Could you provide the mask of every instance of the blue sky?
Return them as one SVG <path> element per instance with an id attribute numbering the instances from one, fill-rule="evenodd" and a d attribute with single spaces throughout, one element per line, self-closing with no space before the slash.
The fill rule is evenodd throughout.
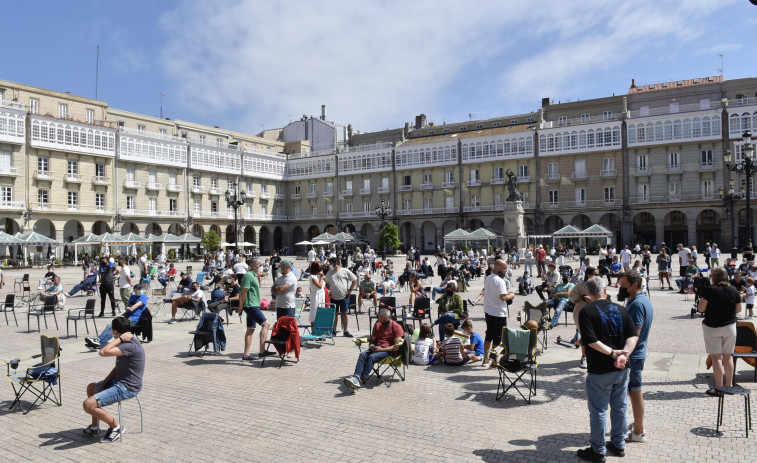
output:
<path id="1" fill-rule="evenodd" d="M 366 1 L 344 0 L 283 1 L 206 0 L 162 1 L 130 0 L 125 2 L 40 0 L 8 3 L 4 12 L 4 34 L 7 38 L 0 78 L 88 97 L 95 97 L 95 49 L 100 46 L 99 98 L 120 109 L 157 116 L 160 108 L 159 92 L 164 93 L 164 116 L 253 133 L 285 125 L 291 118 L 320 113 L 320 104 L 327 104 L 329 119 L 367 131 L 398 127 L 421 112 L 437 123 L 467 120 L 469 112 L 479 119 L 534 111 L 545 96 L 560 101 L 594 98 L 627 92 L 632 77 L 637 84 L 718 75 L 723 53 L 725 79 L 757 76 L 757 7 L 744 0 L 528 1 Z"/>

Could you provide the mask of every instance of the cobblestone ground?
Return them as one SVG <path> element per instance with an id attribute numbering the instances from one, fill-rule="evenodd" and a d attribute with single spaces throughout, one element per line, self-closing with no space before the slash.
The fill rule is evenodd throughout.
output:
<path id="1" fill-rule="evenodd" d="M 410 366 L 406 382 L 395 381 L 391 389 L 374 382 L 353 395 L 341 382 L 353 371 L 358 350 L 347 338 L 337 337 L 336 345 L 302 349 L 301 362 L 278 369 L 278 362 L 241 362 L 244 329 L 235 316 L 227 329 L 228 345 L 223 355 L 187 358 L 186 352 L 196 321 L 167 325 L 165 316 L 154 320 L 155 340 L 145 346 L 148 361 L 141 401 L 144 408 L 145 433 L 140 434 L 136 401 L 124 402 L 124 443 L 100 444 L 80 432 L 89 420 L 81 409 L 86 383 L 103 378 L 112 367 L 113 359 L 102 359 L 84 347 L 83 340 L 65 337 L 65 316 L 58 314 L 60 329 L 41 330 L 48 335 L 61 335 L 63 407 L 46 403 L 27 414 L 7 410 L 13 396 L 9 382 L 0 391 L 0 460 L 7 461 L 140 461 L 400 461 L 408 460 L 509 462 L 516 461 L 577 461 L 575 450 L 588 445 L 589 424 L 584 387 L 584 371 L 578 368 L 579 352 L 553 343 L 555 336 L 571 337 L 575 328 L 562 325 L 550 333 L 550 345 L 539 361 L 538 394 L 531 405 L 510 394 L 496 402 L 497 373 L 479 366 Z M 734 397 L 727 398 L 721 435 L 715 434 L 716 399 L 704 395 L 712 376 L 705 370 L 700 318 L 690 318 L 691 301 L 672 291 L 661 291 L 653 278 L 651 293 L 655 314 L 645 375 L 646 425 L 649 443 L 626 446 L 627 459 L 642 461 L 752 461 L 757 455 L 754 437 L 744 438 L 743 403 Z M 0 361 L 38 352 L 38 333 L 27 333 L 26 314 L 20 313 L 18 327 L 0 322 Z M 753 371 L 739 363 L 739 379 L 742 385 L 755 390 Z M 70 268 L 61 270 L 66 290 L 81 278 L 80 270 Z M 471 316 L 479 332 L 485 330 L 481 305 L 471 308 Z M 536 294 L 517 298 L 511 309 L 511 322 L 526 298 L 536 303 Z M 7 271 L 3 297 L 21 271 Z M 484 281 L 477 279 L 463 297 L 476 297 Z M 358 331 L 350 318 L 352 333 L 367 333 L 368 319 L 363 314 Z M 68 308 L 83 307 L 86 297 L 69 298 Z M 35 268 L 31 273 L 33 282 L 44 272 Z M 399 302 L 406 302 L 408 293 L 398 293 Z M 97 319 L 101 330 L 107 319 Z"/>

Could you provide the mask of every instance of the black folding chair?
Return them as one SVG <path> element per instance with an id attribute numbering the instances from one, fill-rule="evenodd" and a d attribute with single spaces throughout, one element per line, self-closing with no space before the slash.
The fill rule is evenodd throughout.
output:
<path id="1" fill-rule="evenodd" d="M 531 404 L 531 397 L 536 395 L 536 372 L 538 365 L 535 356 L 537 341 L 537 330 L 517 330 L 504 327 L 502 333 L 501 345 L 494 349 L 499 352 L 500 357 L 497 366 L 499 378 L 496 400 L 500 400 L 513 387 L 527 403 Z M 519 387 L 525 387 L 529 392 L 527 397 Z M 528 338 L 527 347 L 523 340 L 524 336 Z M 527 373 L 530 378 L 523 378 Z"/>
<path id="2" fill-rule="evenodd" d="M 397 320 L 396 311 L 396 298 L 393 296 L 387 296 L 379 298 L 379 305 L 373 313 L 369 312 L 369 326 L 372 327 L 374 323 L 373 320 L 378 320 L 378 310 L 385 308 L 389 309 L 392 313 L 392 319 L 396 321 Z"/>
<path id="3" fill-rule="evenodd" d="M 354 313 L 356 320 L 356 326 L 358 331 L 360 330 L 359 325 L 359 316 L 358 318 L 359 307 L 357 307 L 357 295 L 350 293 L 348 303 L 348 316 L 350 313 Z"/>
<path id="4" fill-rule="evenodd" d="M 0 312 L 4 312 L 7 326 L 9 324 L 8 317 L 7 313 L 9 312 L 13 313 L 13 316 L 17 326 L 18 324 L 15 312 L 15 294 L 7 294 L 6 298 L 4 303 L 0 303 Z"/>
<path id="5" fill-rule="evenodd" d="M 431 309 L 430 298 L 416 297 L 413 307 L 407 306 L 403 306 L 402 311 L 402 317 L 404 322 L 411 321 L 414 328 L 416 320 L 421 324 L 425 318 L 431 321 Z M 405 312 L 407 308 L 409 312 Z"/>
<path id="6" fill-rule="evenodd" d="M 84 309 L 69 309 L 66 319 L 67 325 L 67 337 L 70 337 L 69 328 L 69 322 L 73 320 L 75 328 L 75 338 L 78 339 L 78 321 L 83 320 L 84 322 L 87 334 L 89 334 L 87 319 L 92 319 L 95 333 L 97 332 L 95 317 L 95 311 L 96 299 L 88 299 Z"/>
<path id="7" fill-rule="evenodd" d="M 30 316 L 36 316 L 38 327 L 38 332 L 41 332 L 40 322 L 39 318 L 41 317 L 45 320 L 46 329 L 48 329 L 47 318 L 48 315 L 52 315 L 54 319 L 57 331 L 58 330 L 57 317 L 55 312 L 57 301 L 57 296 L 52 295 L 45 297 L 44 303 L 42 306 L 35 309 L 30 309 L 27 315 L 28 332 L 30 329 Z"/>
<path id="8" fill-rule="evenodd" d="M 63 405 L 62 400 L 60 380 L 60 346 L 58 337 L 49 337 L 41 334 L 41 353 L 21 360 L 15 359 L 6 363 L 7 369 L 6 378 L 10 381 L 14 391 L 15 397 L 13 402 L 9 408 L 11 411 L 17 404 L 24 414 L 27 414 L 34 405 L 49 400 L 59 406 Z M 27 367 L 23 373 L 16 373 L 20 364 L 29 362 L 33 359 L 42 359 L 39 363 Z M 36 398 L 25 410 L 21 401 L 22 397 L 28 392 Z M 55 385 L 59 387 L 56 395 Z M 14 375 L 9 371 L 14 369 Z"/>
<path id="9" fill-rule="evenodd" d="M 549 310 L 545 301 L 535 306 L 528 301 L 525 301 L 524 308 L 525 320 L 521 320 L 521 329 L 527 329 L 524 324 L 528 321 L 535 321 L 538 327 L 537 332 L 537 338 L 543 351 L 548 349 L 548 331 L 551 329 L 549 323 Z M 538 337 L 540 333 L 542 337 Z"/>

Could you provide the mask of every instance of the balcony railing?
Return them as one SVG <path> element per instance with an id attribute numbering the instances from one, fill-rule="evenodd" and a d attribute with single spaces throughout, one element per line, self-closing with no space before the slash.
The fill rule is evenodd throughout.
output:
<path id="1" fill-rule="evenodd" d="M 382 186 L 378 187 L 378 193 L 381 194 L 386 194 L 390 193 L 390 187 L 386 186 Z"/>
<path id="2" fill-rule="evenodd" d="M 633 174 L 637 176 L 650 175 L 651 173 L 651 168 L 650 166 L 646 166 L 640 167 L 638 166 L 634 168 L 633 173 Z"/>
<path id="3" fill-rule="evenodd" d="M 345 189 L 343 190 L 342 191 L 342 196 L 352 196 L 353 194 L 353 190 L 351 189 Z"/>
<path id="4" fill-rule="evenodd" d="M 460 209 L 457 207 L 442 207 L 440 208 L 433 208 L 411 209 L 401 209 L 397 211 L 397 215 L 421 215 L 434 214 L 457 213 Z"/>
<path id="5" fill-rule="evenodd" d="M 350 212 L 344 212 L 340 214 L 341 217 L 348 218 L 370 217 L 374 217 L 375 216 L 375 212 L 371 211 L 354 211 Z"/>
<path id="6" fill-rule="evenodd" d="M 444 188 L 454 188 L 456 187 L 456 183 L 453 181 L 445 181 L 441 183 L 441 187 Z"/>
<path id="7" fill-rule="evenodd" d="M 142 184 L 138 181 L 134 180 L 127 180 L 124 183 L 124 188 L 139 189 L 141 185 Z"/>
<path id="8" fill-rule="evenodd" d="M 413 186 L 411 185 L 401 185 L 399 189 L 402 192 L 409 192 L 413 191 Z"/>
<path id="9" fill-rule="evenodd" d="M 699 169 L 702 170 L 713 171 L 717 169 L 717 168 L 716 164 L 712 161 L 707 161 L 701 162 L 700 160 L 699 165 Z"/>
<path id="10" fill-rule="evenodd" d="M 219 196 L 225 193 L 223 191 L 221 188 L 215 187 L 210 187 L 209 190 L 209 194 L 215 196 Z"/>
<path id="11" fill-rule="evenodd" d="M 96 176 L 92 178 L 92 183 L 96 185 L 106 185 L 106 186 L 110 184 L 110 179 L 107 177 L 100 176 Z"/>
<path id="12" fill-rule="evenodd" d="M 464 207 L 464 212 L 468 213 L 471 212 L 489 212 L 504 211 L 504 205 L 500 204 L 499 205 L 495 204 L 496 205 L 476 206 L 468 206 Z"/>
<path id="13" fill-rule="evenodd" d="M 119 211 L 122 215 L 135 216 L 156 216 L 178 218 L 187 218 L 187 213 L 183 211 L 167 211 L 159 209 L 121 209 Z M 195 217 L 199 217 L 196 212 L 192 214 Z"/>
<path id="14" fill-rule="evenodd" d="M 361 195 L 370 195 L 371 193 L 371 188 L 369 187 L 367 188 L 361 188 L 359 191 Z"/>
<path id="15" fill-rule="evenodd" d="M 526 175 L 527 176 L 518 176 L 517 179 L 518 183 L 530 183 L 531 181 L 530 176 Z"/>
<path id="16" fill-rule="evenodd" d="M 67 173 L 65 177 L 65 181 L 68 183 L 82 183 L 82 176 L 81 174 L 77 174 Z"/>
<path id="17" fill-rule="evenodd" d="M 422 184 L 421 185 L 421 190 L 433 190 L 434 188 L 433 184 L 431 183 L 424 183 Z"/>
<path id="18" fill-rule="evenodd" d="M 182 186 L 179 184 L 172 184 L 170 182 L 167 186 L 167 191 L 172 192 L 181 192 L 182 190 Z"/>
<path id="19" fill-rule="evenodd" d="M 293 193 L 295 194 L 291 194 L 290 197 L 293 200 L 300 200 L 302 196 L 302 195 L 298 193 Z"/>
<path id="20" fill-rule="evenodd" d="M 206 187 L 203 186 L 193 185 L 191 189 L 191 192 L 197 194 L 204 194 L 206 191 Z"/>
<path id="21" fill-rule="evenodd" d="M 505 182 L 505 178 L 503 177 L 495 177 L 491 179 L 490 184 L 491 185 L 495 185 L 504 184 Z M 518 181 L 520 182 L 520 177 Z"/>
<path id="22" fill-rule="evenodd" d="M 25 205 L 24 201 L 0 201 L 0 210 L 23 210 L 25 209 Z"/>
<path id="23" fill-rule="evenodd" d="M 316 196 L 318 196 L 316 191 L 309 191 L 306 196 L 309 199 L 313 199 L 318 197 Z"/>
<path id="24" fill-rule="evenodd" d="M 682 172 L 682 164 L 667 164 L 666 167 L 666 173 L 678 173 Z"/>
<path id="25" fill-rule="evenodd" d="M 0 168 L 0 175 L 7 175 L 14 176 L 18 175 L 18 169 L 17 167 L 7 166 L 3 166 L 1 167 Z"/>
<path id="26" fill-rule="evenodd" d="M 43 211 L 49 213 L 80 213 L 101 214 L 112 215 L 114 212 L 112 208 L 90 205 L 53 203 L 47 202 L 39 203 L 41 202 L 31 203 L 32 210 Z"/>
<path id="27" fill-rule="evenodd" d="M 600 177 L 607 178 L 612 177 L 616 177 L 617 175 L 617 170 L 615 169 L 608 169 L 604 170 L 600 170 Z"/>
<path id="28" fill-rule="evenodd" d="M 586 179 L 588 176 L 588 172 L 586 171 L 577 171 L 572 173 L 572 178 L 575 179 Z"/>
<path id="29" fill-rule="evenodd" d="M 281 200 L 285 199 L 285 195 L 280 193 L 276 193 L 274 196 L 274 199 L 277 200 Z"/>
<path id="30" fill-rule="evenodd" d="M 157 182 L 148 182 L 146 185 L 146 189 L 150 191 L 158 191 L 162 190 L 162 184 Z"/>
<path id="31" fill-rule="evenodd" d="M 479 180 L 471 180 L 467 181 L 467 186 L 470 187 L 477 187 L 481 186 L 481 181 Z"/>
<path id="32" fill-rule="evenodd" d="M 546 180 L 549 181 L 559 181 L 560 179 L 560 174 L 558 173 L 547 173 L 545 177 Z"/>
<path id="33" fill-rule="evenodd" d="M 254 190 L 245 190 L 245 193 L 248 198 L 255 198 L 256 196 L 256 194 Z"/>
<path id="34" fill-rule="evenodd" d="M 40 180 L 44 180 L 51 181 L 54 179 L 54 175 L 51 171 L 47 170 L 37 170 L 35 173 L 35 179 Z"/>
<path id="35" fill-rule="evenodd" d="M 323 192 L 323 197 L 333 197 L 334 195 L 334 194 L 333 190 L 328 190 Z"/>
<path id="36" fill-rule="evenodd" d="M 260 199 L 264 199 L 266 200 L 271 199 L 271 194 L 267 192 L 261 192 L 260 197 Z"/>

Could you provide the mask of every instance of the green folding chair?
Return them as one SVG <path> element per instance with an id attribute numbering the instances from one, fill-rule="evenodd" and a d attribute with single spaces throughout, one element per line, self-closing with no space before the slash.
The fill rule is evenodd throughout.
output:
<path id="1" fill-rule="evenodd" d="M 308 324 L 301 324 L 297 327 L 304 328 L 306 332 L 300 336 L 302 344 L 313 341 L 322 343 L 329 339 L 335 345 L 334 334 L 334 323 L 336 315 L 336 307 L 333 303 L 326 306 L 318 307 L 313 327 Z"/>

